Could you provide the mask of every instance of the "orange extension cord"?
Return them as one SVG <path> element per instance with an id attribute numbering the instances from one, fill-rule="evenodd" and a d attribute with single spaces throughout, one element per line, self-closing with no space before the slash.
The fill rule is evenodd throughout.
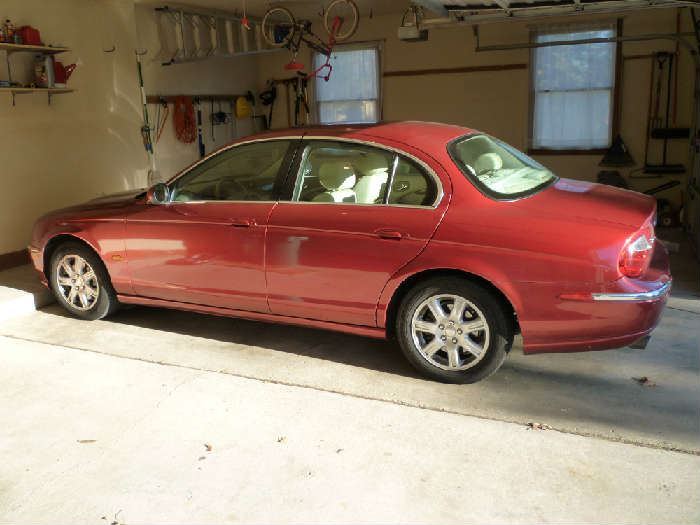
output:
<path id="1" fill-rule="evenodd" d="M 175 130 L 178 140 L 184 143 L 193 143 L 197 135 L 197 127 L 192 98 L 180 96 L 175 98 L 174 105 L 174 116 L 173 120 L 175 125 Z"/>

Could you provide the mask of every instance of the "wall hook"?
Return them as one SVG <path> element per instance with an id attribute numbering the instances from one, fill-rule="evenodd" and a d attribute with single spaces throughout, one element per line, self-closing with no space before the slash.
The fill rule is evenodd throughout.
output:
<path id="1" fill-rule="evenodd" d="M 114 43 L 110 49 L 103 49 L 102 51 L 105 53 L 111 53 L 115 51 L 116 49 L 116 45 L 115 47 Z"/>
<path id="2" fill-rule="evenodd" d="M 135 52 L 136 55 L 139 56 L 143 56 L 147 54 L 148 52 L 148 50 L 147 49 L 141 50 L 136 49 Z"/>

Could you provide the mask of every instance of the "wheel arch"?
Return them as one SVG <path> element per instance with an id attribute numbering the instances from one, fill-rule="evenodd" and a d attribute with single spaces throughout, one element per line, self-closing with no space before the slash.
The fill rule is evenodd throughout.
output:
<path id="1" fill-rule="evenodd" d="M 54 236 L 49 239 L 46 244 L 43 251 L 43 272 L 47 279 L 50 280 L 50 265 L 53 254 L 60 245 L 66 242 L 75 242 L 84 246 L 92 251 L 102 263 L 109 276 L 107 268 L 98 251 L 86 240 L 76 235 L 68 233 L 62 233 Z"/>
<path id="2" fill-rule="evenodd" d="M 514 333 L 520 333 L 517 311 L 509 297 L 497 286 L 487 279 L 477 274 L 462 270 L 447 268 L 434 268 L 419 271 L 406 277 L 395 290 L 386 308 L 385 327 L 387 338 L 393 338 L 397 313 L 402 302 L 411 289 L 423 282 L 436 277 L 458 277 L 479 284 L 494 294 L 510 317 Z"/>

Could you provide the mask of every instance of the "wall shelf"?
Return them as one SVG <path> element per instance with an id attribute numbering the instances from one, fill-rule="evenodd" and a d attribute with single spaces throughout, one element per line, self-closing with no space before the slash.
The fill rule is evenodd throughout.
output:
<path id="1" fill-rule="evenodd" d="M 35 45 L 8 43 L 0 43 L 0 52 L 5 52 L 8 80 L 12 82 L 12 71 L 9 57 L 11 54 L 23 52 L 28 53 L 35 53 L 45 55 L 54 55 L 65 52 L 70 51 L 70 49 L 65 47 L 55 47 L 39 45 Z M 13 86 L 15 87 L 0 87 L 0 94 L 5 93 L 10 94 L 12 98 L 12 105 L 15 106 L 15 99 L 16 95 L 32 93 L 47 93 L 48 104 L 51 104 L 51 99 L 53 95 L 68 93 L 75 91 L 74 89 L 53 87 L 51 88 L 28 88 Z"/>
<path id="2" fill-rule="evenodd" d="M 0 87 L 0 94 L 6 93 L 12 95 L 12 104 L 15 105 L 15 96 L 20 94 L 41 93 L 46 93 L 48 98 L 48 103 L 51 104 L 51 97 L 54 95 L 74 92 L 76 89 L 64 88 L 35 88 L 13 87 Z"/>
<path id="3" fill-rule="evenodd" d="M 8 43 L 0 43 L 0 51 L 4 51 L 9 54 L 17 52 L 29 52 L 47 54 L 56 54 L 69 51 L 70 48 L 32 45 Z"/>

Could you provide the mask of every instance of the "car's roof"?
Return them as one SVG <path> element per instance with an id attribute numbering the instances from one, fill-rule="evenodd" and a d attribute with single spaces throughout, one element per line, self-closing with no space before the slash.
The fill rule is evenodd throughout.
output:
<path id="1" fill-rule="evenodd" d="M 254 140 L 287 136 L 316 136 L 365 139 L 369 137 L 377 139 L 386 139 L 414 145 L 426 144 L 431 145 L 443 145 L 456 138 L 475 132 L 472 128 L 432 122 L 414 121 L 398 121 L 396 122 L 383 122 L 375 124 L 324 125 L 289 128 L 265 132 L 247 137 L 243 140 Z"/>

